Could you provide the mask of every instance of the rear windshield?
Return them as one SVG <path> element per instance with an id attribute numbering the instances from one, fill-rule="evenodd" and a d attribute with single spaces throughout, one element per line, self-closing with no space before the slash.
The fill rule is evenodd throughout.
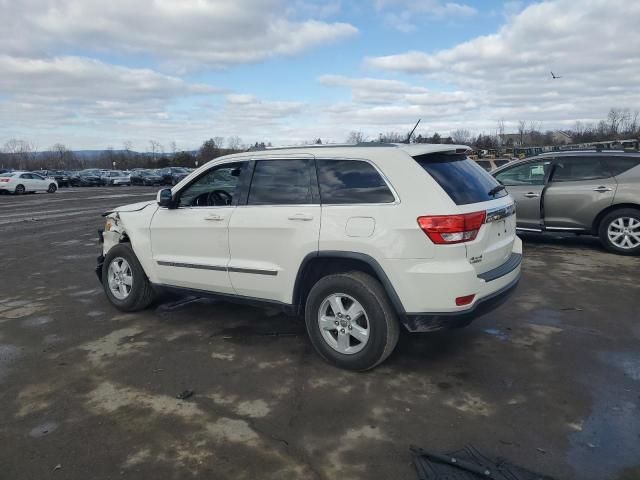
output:
<path id="1" fill-rule="evenodd" d="M 0 177 L 10 177 L 14 176 L 14 173 L 3 173 L 5 174 L 0 174 Z"/>
<path id="2" fill-rule="evenodd" d="M 463 154 L 453 154 L 436 153 L 413 157 L 435 180 L 457 205 L 463 205 L 487 201 L 506 196 L 507 192 L 503 189 L 490 195 L 490 191 L 501 185 L 478 164 Z"/>

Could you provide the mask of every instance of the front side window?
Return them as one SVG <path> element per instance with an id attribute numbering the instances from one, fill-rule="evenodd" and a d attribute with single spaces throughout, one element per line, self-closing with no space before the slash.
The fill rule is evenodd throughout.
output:
<path id="1" fill-rule="evenodd" d="M 308 160 L 257 160 L 249 192 L 248 205 L 299 205 L 312 203 L 311 182 L 311 173 L 312 163 Z"/>
<path id="2" fill-rule="evenodd" d="M 200 207 L 223 206 L 234 205 L 237 194 L 239 180 L 243 164 L 239 162 L 221 165 L 210 169 L 199 177 L 179 193 L 178 207 Z"/>
<path id="3" fill-rule="evenodd" d="M 515 166 L 497 173 L 495 177 L 499 182 L 506 186 L 531 185 L 544 185 L 546 176 L 550 168 L 551 160 L 537 161 Z"/>
<path id="4" fill-rule="evenodd" d="M 318 160 L 317 163 L 321 200 L 323 204 L 364 204 L 391 203 L 395 201 L 395 197 L 384 180 L 375 168 L 367 162 L 354 160 Z"/>
<path id="5" fill-rule="evenodd" d="M 556 160 L 556 167 L 553 176 L 552 181 L 556 182 L 577 181 L 592 180 L 606 178 L 611 176 L 603 160 L 599 157 L 561 157 Z"/>

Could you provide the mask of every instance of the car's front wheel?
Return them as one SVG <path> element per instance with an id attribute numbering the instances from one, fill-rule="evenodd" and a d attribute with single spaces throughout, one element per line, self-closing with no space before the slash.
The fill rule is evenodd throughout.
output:
<path id="1" fill-rule="evenodd" d="M 319 280 L 313 287 L 308 296 L 305 309 L 305 319 L 308 333 L 315 349 L 327 361 L 341 368 L 359 371 L 371 369 L 386 359 L 396 346 L 399 336 L 399 324 L 394 310 L 381 284 L 371 276 L 362 272 L 355 271 L 346 273 L 330 275 Z"/>
<path id="2" fill-rule="evenodd" d="M 57 189 L 57 186 L 53 183 L 51 183 L 48 188 L 47 191 L 49 193 L 55 193 Z"/>
<path id="3" fill-rule="evenodd" d="M 599 231 L 599 236 L 603 244 L 608 250 L 618 254 L 629 255 L 640 254 L 640 210 L 629 208 L 623 208 L 612 211 L 601 220 Z"/>
<path id="4" fill-rule="evenodd" d="M 129 244 L 124 243 L 112 247 L 107 254 L 103 265 L 102 278 L 103 287 L 110 302 L 118 309 L 129 312 L 141 310 L 149 306 L 155 298 L 155 293 L 143 269 Z"/>

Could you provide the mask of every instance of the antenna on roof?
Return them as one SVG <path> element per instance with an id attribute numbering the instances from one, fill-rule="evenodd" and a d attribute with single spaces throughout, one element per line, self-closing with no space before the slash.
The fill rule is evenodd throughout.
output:
<path id="1" fill-rule="evenodd" d="M 408 145 L 410 142 L 410 140 L 414 133 L 421 120 L 422 119 L 419 119 L 409 134 L 408 134 L 406 142 Z"/>

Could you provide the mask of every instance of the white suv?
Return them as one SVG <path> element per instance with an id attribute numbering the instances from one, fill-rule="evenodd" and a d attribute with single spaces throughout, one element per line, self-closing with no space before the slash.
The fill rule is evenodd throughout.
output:
<path id="1" fill-rule="evenodd" d="M 408 331 L 429 331 L 466 325 L 472 318 L 496 306 L 519 281 L 522 245 L 515 233 L 514 202 L 501 185 L 466 155 L 466 146 L 415 144 L 365 144 L 361 146 L 326 146 L 277 149 L 219 157 L 196 170 L 171 189 L 160 190 L 156 201 L 125 206 L 108 213 L 97 272 L 109 300 L 120 310 L 133 311 L 147 307 L 162 290 L 176 290 L 280 307 L 293 314 L 304 314 L 311 342 L 323 358 L 345 369 L 366 370 L 382 362 L 395 348 L 401 323 Z"/>

